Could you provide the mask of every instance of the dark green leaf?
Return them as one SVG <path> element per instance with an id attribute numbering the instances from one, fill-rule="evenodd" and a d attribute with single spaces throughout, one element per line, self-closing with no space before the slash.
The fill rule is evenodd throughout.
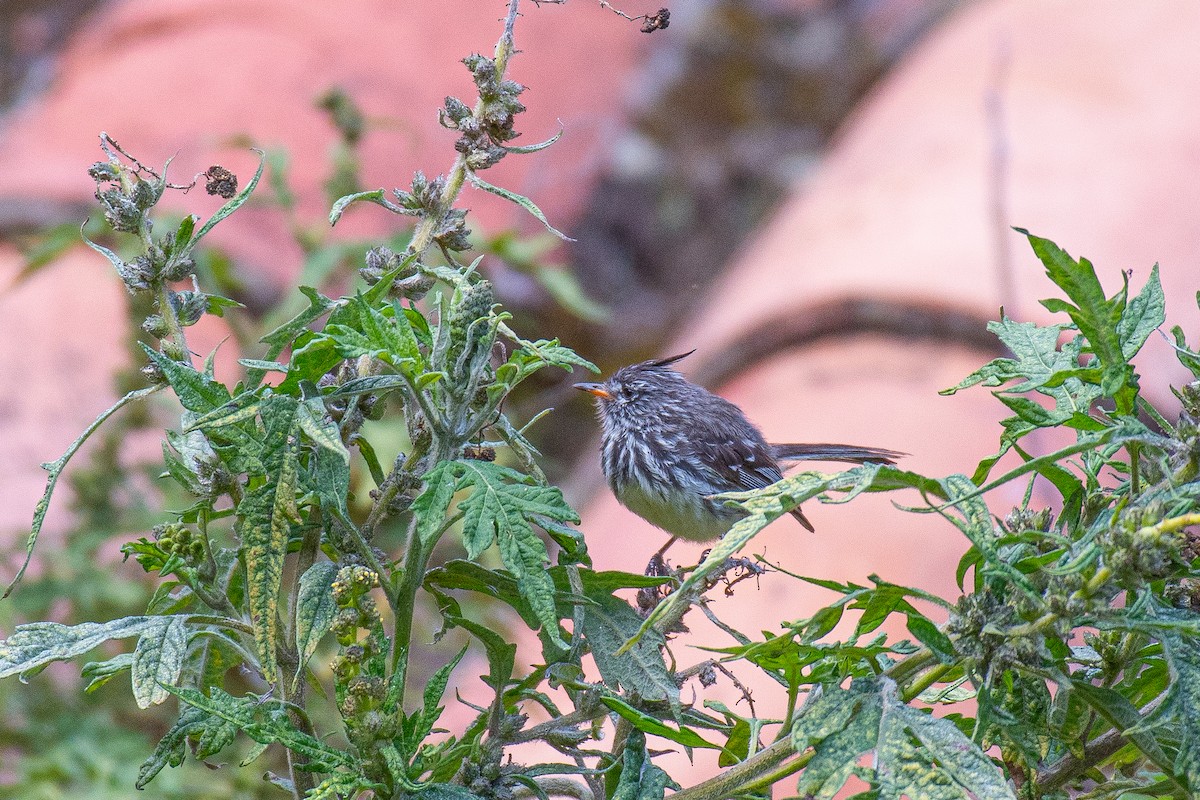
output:
<path id="1" fill-rule="evenodd" d="M 338 569 L 335 563 L 323 561 L 314 564 L 301 576 L 296 604 L 296 645 L 299 662 L 297 677 L 301 675 L 308 661 L 315 652 L 320 640 L 329 629 L 337 609 L 332 593 L 331 586 Z"/>
<path id="2" fill-rule="evenodd" d="M 627 692 L 635 692 L 648 701 L 668 701 L 675 707 L 679 701 L 679 689 L 672 678 L 664 661 L 661 648 L 666 644 L 661 634 L 654 630 L 642 637 L 635 646 L 625 653 L 617 654 L 622 645 L 636 634 L 642 621 L 636 611 L 625 601 L 606 592 L 590 591 L 586 594 L 592 603 L 583 606 L 583 634 L 589 645 L 605 685 L 611 688 L 621 687 Z"/>
<path id="3" fill-rule="evenodd" d="M 638 730 L 648 734 L 662 737 L 687 747 L 722 750 L 721 746 L 709 742 L 691 729 L 686 727 L 675 728 L 613 696 L 605 696 L 600 699 L 609 708 L 628 721 Z"/>

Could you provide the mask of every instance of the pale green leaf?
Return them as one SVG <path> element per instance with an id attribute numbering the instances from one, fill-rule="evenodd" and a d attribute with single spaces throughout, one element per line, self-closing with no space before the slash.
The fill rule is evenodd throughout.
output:
<path id="1" fill-rule="evenodd" d="M 296 504 L 299 466 L 298 459 L 299 427 L 296 412 L 297 401 L 291 397 L 275 395 L 262 405 L 261 412 L 266 431 L 263 460 L 267 472 L 262 481 L 246 492 L 238 506 L 239 530 L 244 546 L 250 611 L 258 654 L 264 677 L 272 683 L 277 679 L 276 647 L 279 639 L 278 597 L 291 525 L 300 520 Z"/>
<path id="2" fill-rule="evenodd" d="M 131 616 L 104 623 L 83 623 L 72 626 L 51 622 L 42 622 L 18 625 L 7 639 L 0 641 L 0 678 L 16 675 L 23 675 L 39 669 L 54 661 L 67 660 L 83 654 L 109 640 L 139 636 L 152 631 L 161 631 L 178 618 L 186 621 L 187 617 L 163 616 Z"/>
<path id="3" fill-rule="evenodd" d="M 880 784 L 880 799 L 898 800 L 902 795 L 939 800 L 972 800 L 977 797 L 992 800 L 1015 800 L 1015 796 L 999 768 L 949 720 L 940 719 L 901 703 L 885 689 L 885 705 L 880 727 L 880 739 L 877 749 L 877 774 Z"/>
<path id="4" fill-rule="evenodd" d="M 132 689 L 137 706 L 144 709 L 163 702 L 170 696 L 164 686 L 173 686 L 178 682 L 187 652 L 188 632 L 184 617 L 172 616 L 166 625 L 149 629 L 140 636 L 135 649 L 131 666 Z"/>
<path id="5" fill-rule="evenodd" d="M 576 241 L 551 226 L 544 214 L 529 198 L 506 189 L 490 184 L 473 172 L 468 172 L 468 179 L 475 187 L 501 197 L 522 207 L 542 223 L 548 231 L 563 240 L 569 242 Z"/>

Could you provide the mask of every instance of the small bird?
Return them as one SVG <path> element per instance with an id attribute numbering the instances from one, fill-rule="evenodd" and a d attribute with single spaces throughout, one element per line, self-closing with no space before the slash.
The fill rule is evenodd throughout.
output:
<path id="1" fill-rule="evenodd" d="M 656 555 L 660 556 L 679 538 L 702 542 L 720 538 L 745 514 L 713 498 L 714 494 L 764 488 L 783 478 L 779 462 L 804 460 L 891 464 L 905 454 L 886 449 L 836 444 L 770 444 L 737 406 L 684 378 L 670 366 L 695 351 L 626 366 L 601 383 L 574 383 L 574 387 L 595 396 L 603 428 L 601 459 L 606 479 L 619 502 L 672 537 Z M 790 512 L 809 532 L 815 530 L 798 506 Z"/>

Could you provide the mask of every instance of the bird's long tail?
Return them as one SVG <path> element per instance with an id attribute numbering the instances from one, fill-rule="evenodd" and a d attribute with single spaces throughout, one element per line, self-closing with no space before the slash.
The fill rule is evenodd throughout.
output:
<path id="1" fill-rule="evenodd" d="M 874 462 L 886 464 L 894 464 L 896 459 L 908 454 L 886 449 L 848 445 L 821 443 L 802 444 L 786 443 L 770 445 L 773 457 L 778 461 L 798 461 L 802 460 L 831 461 L 858 463 Z"/>

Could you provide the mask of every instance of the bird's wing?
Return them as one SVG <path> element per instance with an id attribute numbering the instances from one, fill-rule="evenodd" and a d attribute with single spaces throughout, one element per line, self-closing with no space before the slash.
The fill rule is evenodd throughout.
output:
<path id="1" fill-rule="evenodd" d="M 756 447 L 745 441 L 727 439 L 706 448 L 704 461 L 722 480 L 745 490 L 765 488 L 782 478 L 782 474 L 770 452 L 765 447 Z M 816 529 L 797 506 L 790 513 L 811 533 Z"/>

